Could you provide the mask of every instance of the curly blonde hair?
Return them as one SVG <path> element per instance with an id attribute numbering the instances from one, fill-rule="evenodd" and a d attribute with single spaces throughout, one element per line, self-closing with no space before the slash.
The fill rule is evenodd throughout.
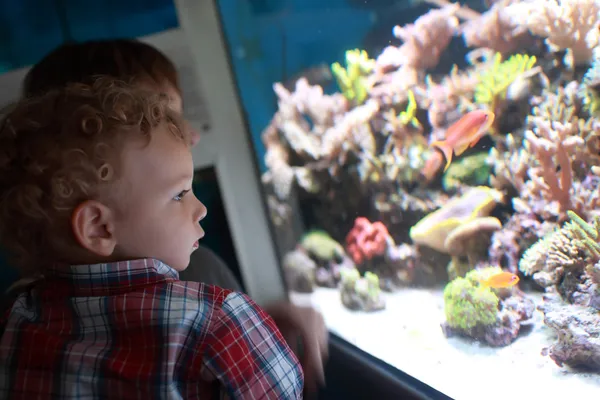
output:
<path id="1" fill-rule="evenodd" d="M 26 274 L 43 272 L 43 262 L 59 261 L 60 253 L 76 243 L 70 224 L 73 211 L 82 201 L 98 198 L 101 190 L 119 178 L 122 149 L 127 141 L 139 138 L 149 141 L 156 127 L 165 123 L 174 136 L 186 143 L 190 142 L 189 133 L 179 116 L 169 109 L 167 97 L 106 77 L 98 79 L 90 85 L 74 84 L 42 95 L 21 100 L 4 113 L 0 121 L 0 241 L 12 257 L 15 264 Z"/>

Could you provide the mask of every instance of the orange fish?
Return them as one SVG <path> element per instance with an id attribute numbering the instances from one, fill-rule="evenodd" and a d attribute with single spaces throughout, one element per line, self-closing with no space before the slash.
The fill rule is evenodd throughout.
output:
<path id="1" fill-rule="evenodd" d="M 452 160 L 453 151 L 457 156 L 465 152 L 468 148 L 472 147 L 484 136 L 493 123 L 495 116 L 493 112 L 486 110 L 475 110 L 466 114 L 448 128 L 445 136 L 445 140 L 439 141 L 435 141 L 430 145 L 437 148 L 444 154 L 446 161 L 445 172 L 448 168 Z"/>
<path id="2" fill-rule="evenodd" d="M 493 275 L 488 278 L 484 280 L 480 281 L 481 285 L 486 287 L 493 288 L 507 288 L 516 285 L 519 281 L 519 277 L 515 274 L 508 272 L 504 271 Z"/>

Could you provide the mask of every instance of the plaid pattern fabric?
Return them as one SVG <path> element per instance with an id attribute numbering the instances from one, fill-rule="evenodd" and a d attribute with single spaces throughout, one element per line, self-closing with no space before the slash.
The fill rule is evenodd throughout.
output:
<path id="1" fill-rule="evenodd" d="M 246 295 L 205 284 L 179 281 L 175 270 L 156 260 L 143 259 L 117 263 L 73 266 L 68 270 L 51 270 L 41 282 L 18 296 L 2 322 L 3 333 L 0 339 L 0 397 L 14 399 L 187 399 L 217 399 L 219 390 L 231 399 L 302 399 L 303 375 L 299 362 L 285 342 L 271 318 Z"/>

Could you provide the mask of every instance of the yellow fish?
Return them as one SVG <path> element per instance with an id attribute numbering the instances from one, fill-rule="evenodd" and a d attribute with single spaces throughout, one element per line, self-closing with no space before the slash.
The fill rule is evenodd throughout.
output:
<path id="1" fill-rule="evenodd" d="M 431 142 L 431 146 L 438 148 L 444 154 L 446 161 L 446 165 L 443 171 L 446 171 L 450 165 L 453 153 L 458 156 L 465 152 L 468 148 L 473 147 L 487 132 L 492 125 L 494 121 L 495 116 L 493 112 L 486 110 L 475 110 L 466 114 L 448 128 L 445 136 L 445 140 Z"/>
<path id="2" fill-rule="evenodd" d="M 495 274 L 484 280 L 480 281 L 481 285 L 486 287 L 498 289 L 499 288 L 506 288 L 511 287 L 515 285 L 519 282 L 519 277 L 515 274 L 508 272 L 504 271 Z"/>

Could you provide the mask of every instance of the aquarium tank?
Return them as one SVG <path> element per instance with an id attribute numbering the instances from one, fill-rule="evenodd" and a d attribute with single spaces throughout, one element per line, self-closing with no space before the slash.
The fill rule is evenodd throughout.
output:
<path id="1" fill-rule="evenodd" d="M 322 311 L 329 330 L 369 354 L 456 399 L 544 398 L 591 397 L 600 390 L 600 0 L 478 0 L 455 2 L 443 0 L 283 0 L 217 1 L 233 70 L 253 143 L 274 239 L 290 298 L 297 304 L 310 304 Z"/>

